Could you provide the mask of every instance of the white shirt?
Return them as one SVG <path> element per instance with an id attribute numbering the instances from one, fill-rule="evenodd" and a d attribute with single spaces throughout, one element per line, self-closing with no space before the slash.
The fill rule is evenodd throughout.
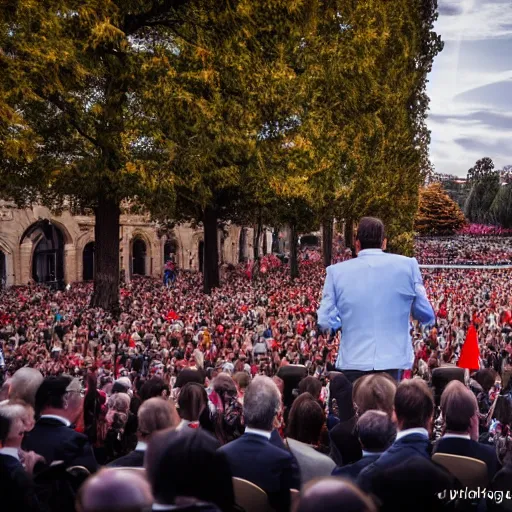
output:
<path id="1" fill-rule="evenodd" d="M 135 451 L 145 452 L 147 449 L 147 443 L 142 441 L 138 441 L 138 442 L 135 448 Z"/>
<path id="2" fill-rule="evenodd" d="M 57 420 L 63 423 L 66 427 L 70 427 L 71 426 L 71 422 L 67 419 L 63 417 L 56 415 L 49 414 L 45 415 L 41 415 L 40 418 L 41 419 L 52 419 Z"/>
<path id="3" fill-rule="evenodd" d="M 6 447 L 2 447 L 4 448 L 0 448 L 0 454 L 13 457 L 17 459 L 18 461 L 20 460 L 18 448 Z"/>
<path id="4" fill-rule="evenodd" d="M 266 431 L 259 429 L 252 428 L 246 427 L 245 430 L 245 434 L 249 434 L 258 435 L 264 437 L 268 440 L 270 440 L 271 436 L 271 432 Z"/>
<path id="5" fill-rule="evenodd" d="M 469 440 L 471 439 L 469 434 L 463 434 L 447 433 L 442 436 L 442 439 L 453 438 L 465 439 Z"/>
<path id="6" fill-rule="evenodd" d="M 401 431 L 397 433 L 396 438 L 396 442 L 400 439 L 409 435 L 416 434 L 420 434 L 424 436 L 424 437 L 428 439 L 429 435 L 427 430 L 424 428 L 413 428 L 409 429 L 406 429 Z"/>

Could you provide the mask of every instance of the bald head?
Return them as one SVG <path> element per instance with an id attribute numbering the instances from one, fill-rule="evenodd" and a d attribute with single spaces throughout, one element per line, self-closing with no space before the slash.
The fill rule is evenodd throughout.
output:
<path id="1" fill-rule="evenodd" d="M 324 512 L 337 512 L 342 509 L 345 512 L 377 512 L 377 508 L 370 498 L 362 492 L 359 488 L 349 481 L 335 477 L 328 477 L 314 480 L 307 484 L 302 491 L 298 507 L 296 512 L 316 512 L 320 510 Z"/>
<path id="2" fill-rule="evenodd" d="M 80 489 L 77 500 L 77 511 L 82 512 L 141 512 L 151 507 L 153 500 L 150 485 L 143 475 L 134 470 L 118 469 L 103 469 L 88 479 Z"/>

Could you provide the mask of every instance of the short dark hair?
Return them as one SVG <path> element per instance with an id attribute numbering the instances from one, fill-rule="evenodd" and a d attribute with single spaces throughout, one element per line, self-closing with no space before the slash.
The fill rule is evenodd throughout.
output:
<path id="1" fill-rule="evenodd" d="M 43 409 L 49 407 L 59 409 L 64 409 L 64 398 L 67 392 L 68 387 L 72 381 L 71 376 L 49 376 L 44 379 L 37 391 L 35 401 L 35 410 L 37 417 Z"/>
<path id="2" fill-rule="evenodd" d="M 403 424 L 401 426 L 402 430 L 413 428 L 426 428 L 433 415 L 434 409 L 434 403 L 432 393 L 424 381 L 416 379 L 402 381 L 398 386 L 395 396 L 395 411 L 398 422 Z"/>
<path id="3" fill-rule="evenodd" d="M 318 399 L 320 395 L 322 388 L 322 384 L 319 379 L 312 376 L 307 376 L 300 381 L 298 389 L 299 389 L 299 394 L 308 393 L 312 395 L 314 399 Z"/>
<path id="4" fill-rule="evenodd" d="M 372 452 L 381 452 L 386 450 L 393 442 L 396 436 L 396 427 L 389 416 L 383 411 L 373 410 L 369 410 L 360 417 L 357 423 L 357 428 L 359 439 L 363 449 Z"/>
<path id="5" fill-rule="evenodd" d="M 325 416 L 322 408 L 310 393 L 301 393 L 294 401 L 289 414 L 288 421 L 288 426 L 287 435 L 291 438 L 304 443 L 314 445 L 318 443 L 321 431 L 325 420 Z"/>
<path id="6" fill-rule="evenodd" d="M 169 395 L 170 391 L 170 387 L 166 384 L 164 380 L 158 377 L 153 377 L 146 381 L 141 388 L 139 395 L 142 402 L 143 402 L 151 398 L 162 396 L 162 394 L 165 390 Z"/>
<path id="7" fill-rule="evenodd" d="M 364 217 L 359 220 L 356 238 L 360 243 L 362 249 L 381 248 L 385 238 L 385 228 L 383 223 L 380 219 L 373 217 Z"/>
<path id="8" fill-rule="evenodd" d="M 471 419 L 478 410 L 478 404 L 475 395 L 459 381 L 452 381 L 446 387 L 442 394 L 440 403 L 443 416 L 447 430 L 455 432 L 466 432 L 470 427 Z"/>
<path id="9" fill-rule="evenodd" d="M 180 431 L 164 431 L 156 432 L 150 439 L 144 462 L 155 500 L 162 504 L 174 504 L 176 497 L 185 496 L 216 504 L 221 510 L 231 510 L 234 503 L 234 496 L 232 482 L 232 476 L 228 461 L 224 453 L 218 451 L 220 444 L 213 436 L 200 429 L 185 429 Z M 216 468 L 207 478 L 200 478 L 205 468 Z M 198 477 L 202 481 L 198 486 Z"/>

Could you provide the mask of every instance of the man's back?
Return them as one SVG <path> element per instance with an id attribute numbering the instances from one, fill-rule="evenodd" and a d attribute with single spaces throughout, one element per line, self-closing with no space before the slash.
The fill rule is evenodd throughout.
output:
<path id="1" fill-rule="evenodd" d="M 225 445 L 220 449 L 227 457 L 233 476 L 250 481 L 263 489 L 268 494 L 271 505 L 278 510 L 288 510 L 290 503 L 289 490 L 294 487 L 293 458 L 290 453 L 275 446 L 262 436 L 251 434 L 245 434 L 241 437 Z"/>
<path id="2" fill-rule="evenodd" d="M 323 299 L 318 314 L 320 327 L 335 327 L 334 317 L 338 316 L 341 321 L 342 337 L 339 354 L 336 366 L 341 369 L 366 371 L 411 368 L 413 356 L 409 333 L 411 311 L 415 318 L 423 322 L 431 322 L 434 318 L 432 309 L 426 298 L 418 265 L 415 259 L 385 253 L 379 249 L 367 249 L 359 252 L 357 258 L 328 267 Z"/>
<path id="3" fill-rule="evenodd" d="M 434 447 L 434 453 L 443 453 L 468 457 L 474 458 L 483 461 L 487 465 L 489 477 L 489 480 L 492 480 L 498 469 L 499 464 L 494 446 L 490 446 L 479 443 L 473 440 L 459 437 L 452 437 L 448 436 L 438 440 Z"/>
<path id="4" fill-rule="evenodd" d="M 97 463 L 94 457 L 91 446 L 86 436 L 75 431 L 71 428 L 66 426 L 58 420 L 47 418 L 40 418 L 36 424 L 33 430 L 26 435 L 23 444 L 23 448 L 28 451 L 34 451 L 43 456 L 48 464 L 59 460 L 63 461 L 67 466 L 80 465 L 85 467 L 92 472 L 96 471 L 97 467 Z"/>

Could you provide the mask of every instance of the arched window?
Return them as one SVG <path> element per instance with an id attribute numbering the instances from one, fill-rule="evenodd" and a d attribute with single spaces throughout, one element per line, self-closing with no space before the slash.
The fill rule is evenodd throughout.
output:
<path id="1" fill-rule="evenodd" d="M 176 261 L 177 247 L 177 241 L 174 239 L 170 239 L 165 242 L 164 247 L 164 264 L 171 259 L 175 259 L 173 260 Z"/>
<path id="2" fill-rule="evenodd" d="M 246 228 L 242 228 L 240 232 L 239 243 L 239 259 L 238 257 L 239 263 L 240 263 L 244 262 L 246 258 L 246 251 L 245 251 L 247 240 L 247 232 Z"/>
<path id="3" fill-rule="evenodd" d="M 94 260 L 95 254 L 95 242 L 90 242 L 84 247 L 83 254 L 83 281 L 90 281 L 94 279 L 95 264 Z"/>
<path id="4" fill-rule="evenodd" d="M 54 225 L 49 221 L 43 221 L 35 229 L 34 234 L 38 238 L 32 238 L 37 241 L 34 249 L 32 265 L 32 276 L 35 281 L 39 283 L 58 283 L 63 281 L 64 277 L 64 242 L 62 232 Z"/>
<path id="5" fill-rule="evenodd" d="M 142 239 L 138 238 L 133 241 L 132 260 L 132 275 L 146 275 L 146 263 L 147 247 L 145 242 Z"/>

